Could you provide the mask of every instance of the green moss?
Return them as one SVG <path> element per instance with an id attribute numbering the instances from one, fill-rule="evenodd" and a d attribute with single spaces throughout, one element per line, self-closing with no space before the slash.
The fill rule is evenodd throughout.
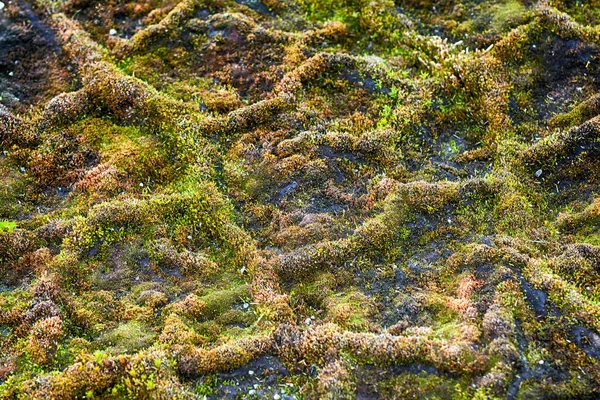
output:
<path id="1" fill-rule="evenodd" d="M 101 335 L 97 340 L 98 345 L 105 349 L 108 354 L 117 354 L 134 353 L 151 345 L 156 335 L 139 322 L 132 321 L 120 324 L 115 328 Z"/>
<path id="2" fill-rule="evenodd" d="M 353 331 L 362 331 L 369 330 L 372 325 L 370 319 L 375 313 L 375 305 L 372 300 L 360 292 L 355 290 L 350 290 L 340 296 L 330 296 L 327 300 L 327 317 L 342 328 Z"/>
<path id="3" fill-rule="evenodd" d="M 391 34 L 386 30 L 394 27 L 394 16 L 393 4 L 390 2 L 379 2 L 375 6 L 371 3 L 364 1 L 349 1 L 337 2 L 333 1 L 324 3 L 310 0 L 301 0 L 301 4 L 312 18 L 320 20 L 335 20 L 343 22 L 347 24 L 354 30 L 363 29 L 377 37 Z"/>
<path id="4" fill-rule="evenodd" d="M 248 287 L 244 285 L 240 285 L 229 290 L 215 291 L 199 297 L 199 300 L 203 302 L 206 306 L 205 316 L 208 318 L 213 318 L 217 315 L 222 314 L 229 309 L 235 304 L 240 302 L 244 299 L 248 299 Z"/>
<path id="5" fill-rule="evenodd" d="M 5 221 L 0 221 L 0 232 L 5 231 L 10 232 L 16 227 L 16 223 L 12 221 L 8 221 L 4 220 Z"/>
<path id="6" fill-rule="evenodd" d="M 527 18 L 527 11 L 525 6 L 521 2 L 514 0 L 509 0 L 494 6 L 492 9 L 493 20 L 492 27 L 495 31 L 502 31 L 513 28 L 522 24 Z"/>

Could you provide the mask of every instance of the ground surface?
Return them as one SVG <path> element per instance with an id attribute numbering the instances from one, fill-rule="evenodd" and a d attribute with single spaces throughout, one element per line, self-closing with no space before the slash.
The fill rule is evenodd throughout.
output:
<path id="1" fill-rule="evenodd" d="M 68 399 L 167 398 L 240 398 L 479 399 L 598 398 L 600 394 L 600 174 L 599 7 L 595 1 L 533 1 L 201 0 L 37 0 L 11 0 L 0 4 L 0 132 L 0 398 Z"/>

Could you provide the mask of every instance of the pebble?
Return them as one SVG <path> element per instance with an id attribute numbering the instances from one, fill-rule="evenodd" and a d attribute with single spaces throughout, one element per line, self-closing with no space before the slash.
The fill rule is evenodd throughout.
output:
<path id="1" fill-rule="evenodd" d="M 274 400 L 280 400 L 281 398 L 281 396 L 280 395 L 276 393 L 273 397 Z"/>
<path id="2" fill-rule="evenodd" d="M 117 35 L 117 31 L 114 29 L 110 29 L 109 34 L 111 36 L 113 36 Z"/>
<path id="3" fill-rule="evenodd" d="M 248 303 L 244 303 L 243 306 L 244 309 L 248 309 L 249 308 L 249 304 Z"/>
<path id="4" fill-rule="evenodd" d="M 311 318 L 306 318 L 305 323 L 305 324 L 310 325 L 311 321 L 312 322 Z"/>
<path id="5" fill-rule="evenodd" d="M 248 374 L 252 376 L 253 374 L 254 376 L 254 371 L 252 370 L 250 370 L 249 369 Z"/>
<path id="6" fill-rule="evenodd" d="M 541 169 L 540 169 L 535 172 L 535 176 L 538 178 L 543 174 L 543 170 Z"/>

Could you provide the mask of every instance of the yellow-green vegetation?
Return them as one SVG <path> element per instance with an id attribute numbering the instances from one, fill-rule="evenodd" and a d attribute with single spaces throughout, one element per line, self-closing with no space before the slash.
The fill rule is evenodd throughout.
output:
<path id="1" fill-rule="evenodd" d="M 0 399 L 261 398 L 288 399 L 469 399 L 600 398 L 600 72 L 600 7 L 595 2 L 498 0 L 466 1 L 268 0 L 13 0 L 0 7 Z"/>
<path id="2" fill-rule="evenodd" d="M 5 231 L 12 232 L 16 226 L 16 223 L 12 221 L 0 221 L 0 232 Z"/>

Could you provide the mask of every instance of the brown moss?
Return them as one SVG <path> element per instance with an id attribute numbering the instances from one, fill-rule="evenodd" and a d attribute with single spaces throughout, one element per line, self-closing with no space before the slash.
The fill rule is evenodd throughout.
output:
<path id="1" fill-rule="evenodd" d="M 163 330 L 160 336 L 160 342 L 169 345 L 198 345 L 203 343 L 204 341 L 202 337 L 184 323 L 182 319 L 175 314 L 170 314 L 165 321 Z"/>
<path id="2" fill-rule="evenodd" d="M 26 147 L 30 146 L 36 143 L 37 136 L 31 129 L 31 128 L 27 122 L 9 113 L 9 111 L 4 107 L 0 106 L 0 149 L 8 149 L 15 145 Z"/>
<path id="3" fill-rule="evenodd" d="M 569 155 L 576 151 L 578 146 L 584 146 L 588 143 L 596 138 L 598 134 L 598 127 L 599 119 L 595 117 L 578 126 L 572 128 L 566 131 L 558 131 L 544 138 L 540 141 L 524 151 L 519 157 L 522 163 L 532 170 L 536 168 L 547 166 L 554 166 L 564 157 Z"/>
<path id="4" fill-rule="evenodd" d="M 186 377 L 195 377 L 206 374 L 219 371 L 226 371 L 240 367 L 246 364 L 251 360 L 261 355 L 269 352 L 272 346 L 272 342 L 269 338 L 259 337 L 241 339 L 209 349 L 198 348 L 194 348 L 190 351 L 182 355 L 178 363 L 179 372 Z"/>
<path id="5" fill-rule="evenodd" d="M 595 224 L 600 216 L 600 199 L 596 199 L 582 211 L 578 213 L 570 213 L 564 212 L 560 214 L 557 219 L 557 224 L 560 229 L 568 232 L 573 231 L 586 224 Z"/>
<path id="6" fill-rule="evenodd" d="M 349 399 L 354 397 L 355 386 L 347 369 L 343 362 L 339 360 L 335 360 L 325 366 L 319 373 L 317 387 L 313 394 L 323 399 Z"/>
<path id="7" fill-rule="evenodd" d="M 46 364 L 50 362 L 56 350 L 58 344 L 64 334 L 63 327 L 63 322 L 59 316 L 52 317 L 37 321 L 32 327 L 25 349 L 27 353 L 36 364 Z"/>
<path id="8" fill-rule="evenodd" d="M 219 271 L 218 265 L 201 253 L 195 253 L 185 250 L 179 253 L 168 240 L 163 239 L 152 244 L 152 254 L 158 264 L 166 266 L 168 268 L 176 268 L 186 275 L 191 276 L 207 278 L 212 276 Z"/>

